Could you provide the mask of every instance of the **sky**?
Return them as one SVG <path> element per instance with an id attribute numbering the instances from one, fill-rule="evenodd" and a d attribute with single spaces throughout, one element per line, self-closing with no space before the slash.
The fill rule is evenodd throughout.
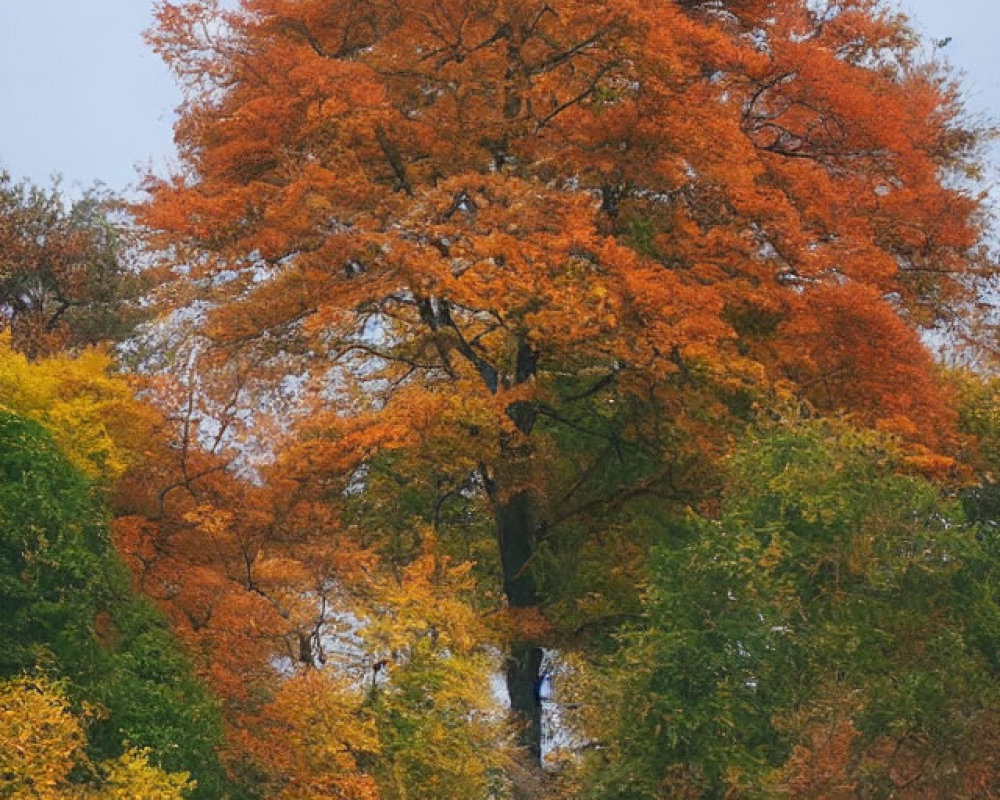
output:
<path id="1" fill-rule="evenodd" d="M 141 39 L 142 31 L 152 24 L 152 0 L 0 0 L 0 165 L 15 178 L 46 184 L 54 174 L 62 174 L 66 189 L 87 187 L 98 179 L 116 192 L 138 183 L 137 167 L 164 170 L 173 151 L 172 123 L 181 95 L 167 69 Z"/>
<path id="2" fill-rule="evenodd" d="M 172 121 L 181 96 L 168 71 L 143 42 L 140 33 L 152 23 L 151 0 L 0 0 L 0 165 L 15 177 L 46 185 L 54 175 L 61 174 L 64 187 L 72 193 L 99 181 L 118 192 L 138 184 L 139 170 L 152 167 L 162 175 L 173 156 Z M 915 19 L 917 29 L 931 40 L 952 39 L 939 53 L 964 72 L 969 107 L 1000 122 L 1000 51 L 995 44 L 1000 32 L 1000 0 L 892 0 Z M 991 151 L 995 178 L 1000 180 L 1000 145 Z"/>
<path id="3" fill-rule="evenodd" d="M 899 0 L 899 6 L 912 20 L 916 29 L 928 43 L 951 39 L 937 54 L 947 60 L 958 73 L 964 88 L 967 108 L 982 121 L 994 127 L 1000 126 L 1000 49 L 996 43 L 1000 34 L 1000 0 Z M 990 183 L 1000 185 L 1000 140 L 989 149 L 987 172 Z M 1000 205 L 1000 189 L 993 190 L 993 205 Z"/>

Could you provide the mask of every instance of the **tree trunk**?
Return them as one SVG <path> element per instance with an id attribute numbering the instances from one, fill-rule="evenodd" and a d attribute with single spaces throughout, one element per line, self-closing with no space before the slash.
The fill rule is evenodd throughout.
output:
<path id="1" fill-rule="evenodd" d="M 494 506 L 496 510 L 498 539 L 503 575 L 503 586 L 510 608 L 524 608 L 536 606 L 540 601 L 530 562 L 537 546 L 538 522 L 534 491 L 523 488 L 497 503 L 494 493 Z M 533 764 L 540 768 L 542 764 L 542 710 L 540 697 L 542 652 L 538 642 L 521 641 L 512 643 L 507 666 L 507 686 L 512 711 L 521 726 L 520 741 Z M 518 345 L 513 380 L 515 386 L 533 379 L 538 368 L 538 353 L 523 339 Z M 537 410 L 532 403 L 514 402 L 505 411 L 523 435 L 530 436 L 537 420 Z"/>
<path id="2" fill-rule="evenodd" d="M 497 524 L 498 545 L 501 559 L 504 591 L 511 607 L 523 608 L 536 605 L 538 600 L 535 582 L 530 570 L 530 559 L 535 549 L 535 530 L 532 492 L 523 489 L 497 505 L 495 509 Z"/>
<path id="3" fill-rule="evenodd" d="M 532 492 L 523 489 L 495 505 L 498 541 L 501 559 L 504 590 L 511 608 L 525 608 L 538 605 L 537 587 L 530 569 L 530 559 L 535 550 L 536 525 Z M 542 714 L 540 691 L 540 674 L 542 651 L 537 642 L 517 641 L 512 643 L 507 660 L 506 679 L 511 711 L 521 729 L 519 739 L 534 766 L 541 766 Z"/>
<path id="4" fill-rule="evenodd" d="M 542 760 L 542 722 L 540 690 L 540 671 L 543 655 L 542 649 L 535 644 L 518 642 L 513 644 L 508 655 L 506 678 L 512 713 L 520 726 L 519 743 L 525 750 L 534 765 L 541 766 Z"/>
<path id="5" fill-rule="evenodd" d="M 503 589 L 511 608 L 528 608 L 538 605 L 539 597 L 530 562 L 537 546 L 538 523 L 535 493 L 533 489 L 519 489 L 508 496 L 497 486 L 517 485 L 522 463 L 529 457 L 529 448 L 508 447 L 507 462 L 501 465 L 498 477 L 485 467 L 482 471 L 486 492 L 493 506 L 497 527 L 497 538 L 502 570 Z M 515 641 L 511 645 L 506 668 L 506 678 L 511 711 L 521 728 L 520 741 L 535 768 L 541 766 L 542 720 L 540 693 L 542 650 L 537 641 Z M 518 343 L 513 371 L 504 378 L 505 385 L 519 385 L 534 379 L 538 366 L 538 354 L 526 340 Z M 516 401 L 504 411 L 526 438 L 531 435 L 538 417 L 537 409 L 531 402 Z M 491 392 L 496 392 L 499 385 L 499 372 L 472 355 L 473 361 Z"/>

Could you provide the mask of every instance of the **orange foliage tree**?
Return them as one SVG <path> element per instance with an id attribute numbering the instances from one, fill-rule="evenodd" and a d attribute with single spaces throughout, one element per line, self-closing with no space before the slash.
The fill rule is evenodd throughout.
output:
<path id="1" fill-rule="evenodd" d="M 977 235 L 977 203 L 944 175 L 967 164 L 977 139 L 962 126 L 955 88 L 933 68 L 914 63 L 911 31 L 876 1 L 743 0 L 598 3 L 584 0 L 245 0 L 233 11 L 212 0 L 161 3 L 149 39 L 189 91 L 176 131 L 183 168 L 172 177 L 148 179 L 149 200 L 137 213 L 157 244 L 186 267 L 170 287 L 180 303 L 197 294 L 211 305 L 204 327 L 218 365 L 243 357 L 263 377 L 308 373 L 322 407 L 292 458 L 304 481 L 323 484 L 335 513 L 377 454 L 409 452 L 439 496 L 426 517 L 433 523 L 447 497 L 478 495 L 493 518 L 504 592 L 511 607 L 535 607 L 541 596 L 533 561 L 540 544 L 573 516 L 650 491 L 679 498 L 686 479 L 678 466 L 720 446 L 712 418 L 744 413 L 768 386 L 782 381 L 823 409 L 855 411 L 870 423 L 885 421 L 923 447 L 947 448 L 952 418 L 915 329 L 946 315 L 966 297 Z M 529 642 L 513 651 L 508 679 L 513 706 L 538 723 L 538 649 Z M 596 480 L 625 439 L 657 453 L 601 491 Z M 589 440 L 570 467 L 557 466 L 560 435 Z M 201 519 L 202 527 L 228 531 L 229 519 Z"/>
<path id="2" fill-rule="evenodd" d="M 425 537 L 424 555 L 396 573 L 381 569 L 377 554 L 336 516 L 326 497 L 333 479 L 308 480 L 310 456 L 290 457 L 259 471 L 256 481 L 236 474 L 231 447 L 221 447 L 226 430 L 243 440 L 233 401 L 220 410 L 192 385 L 158 378 L 145 382 L 145 394 L 167 413 L 147 435 L 147 458 L 120 481 L 117 492 L 116 543 L 130 565 L 141 589 L 163 607 L 223 705 L 228 743 L 223 755 L 234 783 L 271 797 L 367 800 L 381 796 L 481 796 L 496 776 L 507 732 L 490 699 L 481 695 L 494 662 L 481 652 L 486 633 L 466 599 L 471 587 L 468 564 L 453 565 L 435 552 L 431 535 Z M 418 725 L 427 736 L 403 735 Z M 242 385 L 238 378 L 227 387 L 238 394 Z M 391 669 L 392 687 L 384 686 Z"/>
<path id="3" fill-rule="evenodd" d="M 361 563 L 353 548 L 335 539 L 319 521 L 315 527 L 324 531 L 324 547 L 308 536 L 308 521 L 288 519 L 294 497 L 277 503 L 270 493 L 233 474 L 232 458 L 221 449 L 225 432 L 239 428 L 232 415 L 213 409 L 215 429 L 205 431 L 209 411 L 191 386 L 165 379 L 148 379 L 143 392 L 165 413 L 149 427 L 144 460 L 120 479 L 115 498 L 118 515 L 114 525 L 117 546 L 130 565 L 140 589 L 159 603 L 196 659 L 199 669 L 223 703 L 228 729 L 227 761 L 239 781 L 241 763 L 273 762 L 280 757 L 283 717 L 268 710 L 281 669 L 276 663 L 311 659 L 315 643 L 311 637 L 333 603 L 330 576 L 343 580 Z M 230 392 L 240 392 L 239 379 L 226 384 Z M 305 596 L 322 599 L 322 608 Z M 322 568 L 323 579 L 314 576 Z"/>

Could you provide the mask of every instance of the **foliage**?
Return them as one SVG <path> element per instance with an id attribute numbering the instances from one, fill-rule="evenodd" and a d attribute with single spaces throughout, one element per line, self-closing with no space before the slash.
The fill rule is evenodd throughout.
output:
<path id="1" fill-rule="evenodd" d="M 358 634 L 366 646 L 366 668 L 360 672 L 340 660 L 335 642 L 326 641 L 326 664 L 290 670 L 279 683 L 272 702 L 261 710 L 261 718 L 273 729 L 274 737 L 262 736 L 258 751 L 272 786 L 268 795 L 283 798 L 414 798 L 487 797 L 502 787 L 500 770 L 506 756 L 506 730 L 501 713 L 482 692 L 496 661 L 482 645 L 483 636 L 470 609 L 456 595 L 467 581 L 467 569 L 449 567 L 426 557 L 411 565 L 398 583 L 376 599 L 377 616 L 360 622 Z"/>
<path id="2" fill-rule="evenodd" d="M 90 479 L 109 487 L 141 453 L 156 415 L 136 401 L 125 377 L 113 374 L 111 357 L 95 349 L 87 350 L 77 355 L 59 354 L 32 362 L 12 348 L 9 336 L 0 336 L 0 407 L 37 421 L 47 429 L 75 468 L 80 470 Z"/>
<path id="3" fill-rule="evenodd" d="M 125 227 L 115 219 L 116 203 L 93 188 L 69 206 L 57 186 L 49 190 L 23 183 L 14 184 L 6 174 L 0 172 L 0 315 L 10 328 L 15 348 L 32 358 L 126 336 L 141 316 L 135 301 L 142 285 L 139 275 L 125 263 L 127 245 Z"/>
<path id="4" fill-rule="evenodd" d="M 949 373 L 948 379 L 955 387 L 958 403 L 959 430 L 967 437 L 960 458 L 962 473 L 961 497 L 966 514 L 972 520 L 991 529 L 996 527 L 1000 518 L 1000 448 L 1000 386 L 995 378 L 957 370 Z"/>
<path id="5" fill-rule="evenodd" d="M 378 605 L 385 608 L 384 617 L 369 624 L 363 633 L 375 652 L 388 655 L 386 684 L 372 683 L 372 708 L 381 736 L 385 765 L 381 771 L 386 797 L 435 799 L 457 796 L 486 797 L 502 786 L 501 769 L 508 757 L 501 713 L 485 689 L 498 661 L 487 646 L 488 636 L 466 598 L 475 584 L 470 580 L 470 564 L 452 566 L 447 559 L 433 556 L 433 540 L 424 540 L 424 553 L 405 569 L 399 580 L 378 597 Z"/>
<path id="6" fill-rule="evenodd" d="M 175 372 L 141 377 L 144 406 L 91 343 L 130 330 L 137 287 L 114 208 L 92 193 L 69 209 L 54 192 L 0 182 L 0 314 L 12 330 L 0 349 L 0 719 L 1 796 L 384 800 L 522 797 L 979 797 L 1000 795 L 996 492 L 996 386 L 938 371 L 919 331 L 961 312 L 992 267 L 982 257 L 978 200 L 953 176 L 973 173 L 978 132 L 967 128 L 956 89 L 936 66 L 916 63 L 913 32 L 877 0 L 738 0 L 593 3 L 586 0 L 162 0 L 149 40 L 186 86 L 177 130 L 180 170 L 146 182 L 149 198 L 134 210 L 162 267 L 163 350 L 142 362 Z M 568 735 L 557 776 L 542 770 L 544 665 L 561 671 L 573 703 L 548 710 Z M 506 677 L 510 715 L 487 688 Z"/>
<path id="7" fill-rule="evenodd" d="M 408 2 L 396 5 L 253 0 L 225 13 L 213 2 L 162 3 L 150 40 L 187 86 L 191 100 L 177 129 L 186 172 L 147 184 L 153 199 L 138 211 L 157 241 L 188 260 L 188 273 L 218 305 L 207 330 L 225 349 L 308 354 L 308 361 L 362 370 L 384 388 L 419 382 L 429 394 L 496 395 L 494 426 L 528 428 L 517 403 L 545 403 L 532 379 L 546 374 L 604 376 L 616 367 L 630 390 L 666 392 L 698 369 L 737 383 L 759 379 L 752 362 L 765 365 L 773 378 L 793 379 L 816 404 L 911 421 L 918 438 L 936 444 L 950 425 L 926 355 L 907 323 L 949 314 L 967 284 L 958 276 L 975 269 L 975 200 L 941 181 L 942 171 L 964 164 L 977 137 L 961 127 L 955 91 L 944 77 L 911 61 L 912 36 L 901 21 L 867 0 L 820 7 L 798 0 L 738 2 L 717 15 L 698 3 L 643 4 Z M 879 370 L 886 348 L 894 351 L 893 370 Z M 279 71 L 280 82 L 259 79 Z"/>
<path id="8" fill-rule="evenodd" d="M 169 773 L 150 763 L 147 751 L 130 749 L 116 759 L 94 764 L 85 755 L 85 719 L 73 714 L 64 684 L 44 678 L 17 678 L 0 682 L 0 797 L 16 800 L 154 800 L 183 800 L 194 786 L 186 773 Z"/>
<path id="9" fill-rule="evenodd" d="M 160 615 L 132 592 L 130 580 L 109 543 L 106 517 L 92 498 L 88 481 L 66 458 L 39 424 L 0 410 L 0 600 L 5 612 L 0 622 L 0 676 L 12 677 L 38 666 L 68 677 L 67 691 L 76 702 L 85 701 L 104 710 L 90 724 L 89 749 L 94 756 L 105 758 L 119 756 L 126 741 L 132 746 L 151 749 L 153 758 L 167 769 L 188 769 L 199 781 L 198 797 L 218 796 L 221 778 L 214 752 L 219 734 L 215 708 L 200 684 L 191 677 L 187 660 L 180 654 Z"/>
<path id="10" fill-rule="evenodd" d="M 666 519 L 688 505 L 707 519 L 720 503 L 723 459 L 739 430 L 787 398 L 895 435 L 905 470 L 947 476 L 961 447 L 952 400 L 919 336 L 919 328 L 957 313 L 989 266 L 980 256 L 977 199 L 948 178 L 972 166 L 978 133 L 965 127 L 956 89 L 936 67 L 917 64 L 912 31 L 876 1 L 745 0 L 595 3 L 584 0 L 242 1 L 160 2 L 150 39 L 189 93 L 176 129 L 182 165 L 174 175 L 147 180 L 148 199 L 135 212 L 173 278 L 158 292 L 166 307 L 198 320 L 185 397 L 166 397 L 178 427 L 146 476 L 125 481 L 131 514 L 117 528 L 130 564 L 203 659 L 225 704 L 238 751 L 281 788 L 294 787 L 282 764 L 298 763 L 310 792 L 338 785 L 295 756 L 288 743 L 345 760 L 345 774 L 373 776 L 383 792 L 487 791 L 496 762 L 471 758 L 473 744 L 494 737 L 435 693 L 465 674 L 483 676 L 482 655 L 458 639 L 435 645 L 455 628 L 508 648 L 507 689 L 524 731 L 541 731 L 540 644 L 611 648 L 615 629 L 640 611 L 642 566 Z M 405 654 L 367 713 L 379 713 L 379 747 L 363 758 L 288 722 L 282 700 L 312 668 L 336 673 L 333 642 L 349 627 L 333 608 L 361 619 L 362 649 L 385 639 Z M 735 580 L 731 537 L 706 520 L 683 528 L 703 548 L 660 553 L 648 602 L 657 659 L 637 659 L 636 671 L 679 691 L 655 666 L 690 647 L 736 671 L 749 668 L 735 645 L 717 654 L 685 609 L 676 619 L 693 627 L 671 645 L 656 608 L 666 598 Z M 753 622 L 758 613 L 791 615 L 777 597 L 788 583 L 810 604 L 805 577 L 837 563 L 901 593 L 903 563 L 861 536 L 855 557 L 795 532 L 801 551 L 784 552 L 727 624 L 747 626 L 758 672 L 798 645 Z M 689 674 L 702 723 L 677 734 L 675 745 L 718 731 L 715 712 L 747 722 L 729 756 L 703 751 L 695 785 L 763 779 L 787 760 L 798 738 L 768 721 L 735 677 L 730 700 L 715 704 L 709 671 Z M 894 514 L 895 538 L 938 536 L 929 484 L 903 477 L 871 488 Z M 240 410 L 274 435 L 250 486 L 236 481 L 221 443 Z M 330 736 L 342 736 L 351 695 L 342 673 L 329 678 Z M 832 488 L 816 485 L 818 513 L 871 533 L 873 522 L 832 503 Z M 438 593 L 450 568 L 469 571 L 457 606 Z M 775 702 L 790 714 L 801 705 L 794 682 L 775 686 Z M 901 507 L 912 500 L 927 514 L 906 532 Z M 846 709 L 843 742 L 868 732 Z M 298 386 L 299 415 L 272 398 Z M 471 624 L 477 612 L 498 622 L 490 634 Z M 525 750 L 540 757 L 539 736 Z"/>
<path id="11" fill-rule="evenodd" d="M 150 449 L 155 458 L 124 477 L 117 498 L 126 515 L 115 521 L 116 539 L 144 589 L 162 605 L 177 632 L 198 656 L 198 666 L 221 700 L 228 725 L 226 764 L 246 789 L 269 797 L 450 797 L 458 785 L 473 798 L 498 783 L 508 732 L 501 715 L 481 690 L 499 660 L 471 602 L 473 565 L 439 555 L 433 527 L 409 515 L 409 506 L 355 507 L 342 521 L 336 512 L 354 498 L 342 494 L 351 477 L 324 469 L 317 452 L 335 457 L 340 448 L 320 441 L 306 442 L 262 472 L 261 486 L 250 486 L 225 469 L 226 460 L 198 448 L 197 422 L 182 424 L 176 430 L 178 445 Z M 396 536 L 421 543 L 421 553 L 382 547 Z M 381 466 L 373 464 L 372 480 Z"/>
<path id="12" fill-rule="evenodd" d="M 779 422 L 750 437 L 732 458 L 721 516 L 716 520 L 692 517 L 679 528 L 680 536 L 656 549 L 644 602 L 648 621 L 627 640 L 617 672 L 623 682 L 620 728 L 608 732 L 614 747 L 595 773 L 594 795 L 604 797 L 726 796 L 945 797 L 982 796 L 976 754 L 991 734 L 999 700 L 995 691 L 1000 614 L 993 533 L 968 525 L 955 505 L 941 499 L 935 486 L 909 474 L 893 440 L 828 421 Z"/>
<path id="13" fill-rule="evenodd" d="M 539 602 L 536 551 L 544 535 L 568 521 L 561 506 L 571 493 L 584 509 L 655 488 L 676 494 L 686 478 L 664 465 L 714 458 L 724 449 L 726 427 L 713 426 L 783 382 L 823 410 L 848 409 L 939 452 L 952 448 L 953 416 L 914 325 L 953 313 L 978 271 L 976 202 L 941 178 L 968 160 L 977 136 L 961 126 L 960 104 L 947 78 L 912 61 L 913 40 L 903 21 L 862 0 L 820 8 L 800 0 L 738 2 L 719 15 L 696 3 L 649 4 L 408 2 L 392 5 L 250 0 L 229 11 L 207 2 L 162 3 L 150 41 L 186 85 L 190 97 L 177 132 L 185 168 L 171 178 L 148 180 L 149 199 L 136 212 L 176 273 L 163 295 L 173 303 L 208 302 L 206 372 L 239 358 L 257 379 L 275 381 L 306 371 L 318 385 L 316 404 L 334 409 L 309 421 L 308 436 L 327 423 L 332 439 L 353 426 L 323 469 L 349 474 L 388 449 L 418 450 L 437 491 L 477 495 L 498 526 L 501 581 L 509 602 L 522 607 Z M 621 471 L 634 481 L 609 495 L 598 479 L 624 441 L 650 444 L 653 451 Z M 558 460 L 559 440 L 589 436 L 597 457 Z M 594 406 L 614 403 L 639 416 L 591 428 Z"/>

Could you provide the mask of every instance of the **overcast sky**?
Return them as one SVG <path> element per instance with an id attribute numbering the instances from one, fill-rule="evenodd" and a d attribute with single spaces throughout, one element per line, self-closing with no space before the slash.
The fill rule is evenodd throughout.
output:
<path id="1" fill-rule="evenodd" d="M 86 186 L 98 179 L 117 191 L 138 182 L 137 168 L 152 166 L 163 173 L 173 152 L 171 129 L 173 112 L 180 98 L 168 72 L 143 42 L 140 34 L 151 22 L 151 0 L 0 0 L 0 165 L 14 176 L 45 184 L 53 174 L 61 173 L 67 188 Z M 894 0 L 916 19 L 918 30 L 932 40 L 952 39 L 941 52 L 964 73 L 970 107 L 1000 120 L 1000 0 Z M 995 160 L 1000 162 L 1000 148 L 994 148 Z"/>

